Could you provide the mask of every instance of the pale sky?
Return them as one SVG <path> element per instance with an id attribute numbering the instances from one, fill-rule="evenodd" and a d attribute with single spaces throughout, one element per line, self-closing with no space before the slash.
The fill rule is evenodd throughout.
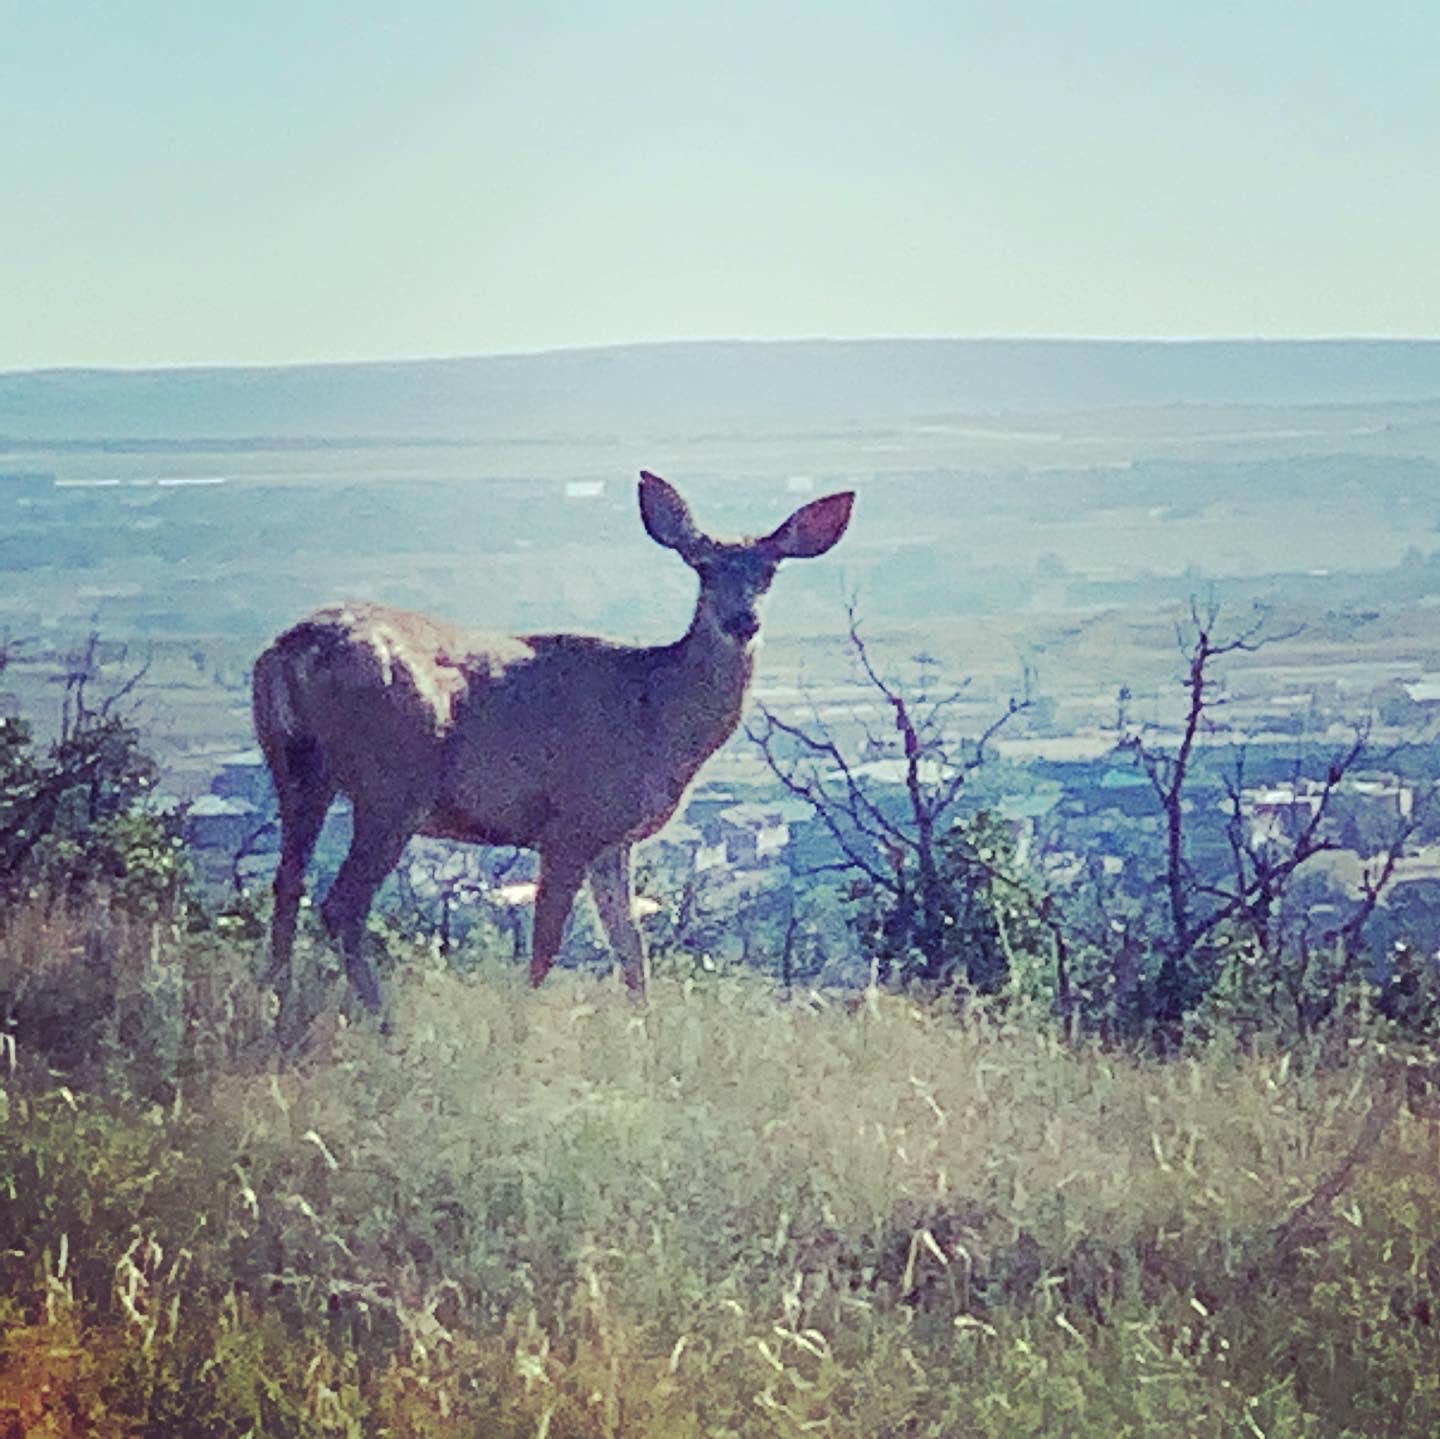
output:
<path id="1" fill-rule="evenodd" d="M 736 0 L 700 8 L 669 0 L 610 0 L 590 5 L 161 0 L 0 0 L 0 367 L 299 361 L 474 354 L 663 339 L 895 336 L 1440 336 L 1440 2 L 1077 0 L 1065 4 Z"/>

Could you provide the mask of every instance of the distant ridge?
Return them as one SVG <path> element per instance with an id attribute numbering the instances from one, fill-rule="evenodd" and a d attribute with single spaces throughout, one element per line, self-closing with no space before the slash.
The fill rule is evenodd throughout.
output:
<path id="1" fill-rule="evenodd" d="M 736 424 L 872 424 L 913 416 L 1164 405 L 1385 403 L 1440 399 L 1440 340 L 1166 341 L 880 339 L 845 341 L 696 341 L 455 359 L 135 370 L 60 369 L 0 373 L 0 442 L 91 438 L 398 437 L 431 440 L 494 436 L 617 434 Z"/>

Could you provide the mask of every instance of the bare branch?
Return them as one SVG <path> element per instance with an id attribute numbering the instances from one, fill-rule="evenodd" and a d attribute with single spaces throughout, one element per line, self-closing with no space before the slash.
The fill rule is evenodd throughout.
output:
<path id="1" fill-rule="evenodd" d="M 95 713 L 97 718 L 104 720 L 110 718 L 119 704 L 128 698 L 147 677 L 153 664 L 153 651 L 148 653 L 144 661 L 123 681 L 103 699 Z M 126 652 L 122 650 L 121 659 L 123 663 Z"/>
<path id="2" fill-rule="evenodd" d="M 278 816 L 266 819 L 246 835 L 237 849 L 232 861 L 231 870 L 232 887 L 237 894 L 242 893 L 244 889 L 244 881 L 241 871 L 242 862 L 258 852 L 261 841 L 276 830 L 278 825 Z"/>
<path id="3" fill-rule="evenodd" d="M 869 800 L 832 741 L 816 741 L 797 728 L 786 724 L 763 706 L 758 709 L 768 726 L 805 743 L 816 750 L 838 760 L 837 768 L 844 777 L 851 806 L 847 807 L 824 787 L 823 782 L 813 775 L 807 780 L 797 779 L 793 768 L 787 768 L 774 752 L 769 729 L 759 732 L 753 725 L 747 726 L 747 735 L 756 743 L 773 775 L 788 792 L 810 805 L 849 864 L 861 872 L 876 885 L 889 890 L 897 888 L 893 877 L 862 854 L 841 822 L 842 815 L 857 830 L 872 840 L 883 838 L 904 844 L 909 838 L 891 824 Z M 877 820 L 882 834 L 877 836 L 870 827 Z"/>
<path id="4" fill-rule="evenodd" d="M 871 799 L 838 746 L 828 735 L 820 739 L 782 720 L 765 706 L 756 706 L 767 726 L 798 742 L 813 755 L 827 759 L 844 786 L 850 815 L 856 826 L 875 837 L 902 844 L 908 843 L 908 837 Z M 796 779 L 796 766 L 786 768 L 775 754 L 768 734 L 758 735 L 752 725 L 747 727 L 747 736 L 759 746 L 770 770 L 791 793 L 818 809 L 841 803 L 826 787 L 824 777 L 814 768 L 806 779 Z"/>
<path id="5" fill-rule="evenodd" d="M 1006 710 L 981 732 L 974 742 L 974 754 L 965 762 L 964 769 L 971 770 L 979 768 L 986 758 L 985 748 L 1013 718 L 1031 707 L 1033 702 L 1029 697 L 1019 698 L 1012 696 L 1008 702 Z"/>

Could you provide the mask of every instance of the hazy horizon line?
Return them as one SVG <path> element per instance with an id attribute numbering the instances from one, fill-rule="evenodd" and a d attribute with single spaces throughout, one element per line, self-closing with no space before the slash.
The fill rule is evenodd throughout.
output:
<path id="1" fill-rule="evenodd" d="M 146 361 L 118 364 L 59 363 L 0 367 L 0 379 L 62 375 L 126 375 L 223 371 L 268 371 L 464 363 L 477 361 L 539 359 L 645 350 L 792 346 L 939 345 L 946 344 L 1064 346 L 1068 345 L 1181 347 L 1186 346 L 1440 345 L 1440 336 L 1361 333 L 1272 335 L 1222 335 L 972 334 L 933 334 L 801 335 L 778 337 L 719 336 L 628 340 L 443 354 L 395 354 L 274 360 Z"/>

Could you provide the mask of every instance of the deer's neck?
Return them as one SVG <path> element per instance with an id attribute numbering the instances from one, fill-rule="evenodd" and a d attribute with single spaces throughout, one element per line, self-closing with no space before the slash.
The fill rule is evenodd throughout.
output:
<path id="1" fill-rule="evenodd" d="M 738 644 L 722 635 L 698 607 L 686 636 L 670 649 L 669 681 L 662 700 L 662 727 L 678 750 L 677 758 L 683 765 L 692 759 L 696 766 L 729 738 L 739 723 L 754 667 L 754 647 Z"/>

